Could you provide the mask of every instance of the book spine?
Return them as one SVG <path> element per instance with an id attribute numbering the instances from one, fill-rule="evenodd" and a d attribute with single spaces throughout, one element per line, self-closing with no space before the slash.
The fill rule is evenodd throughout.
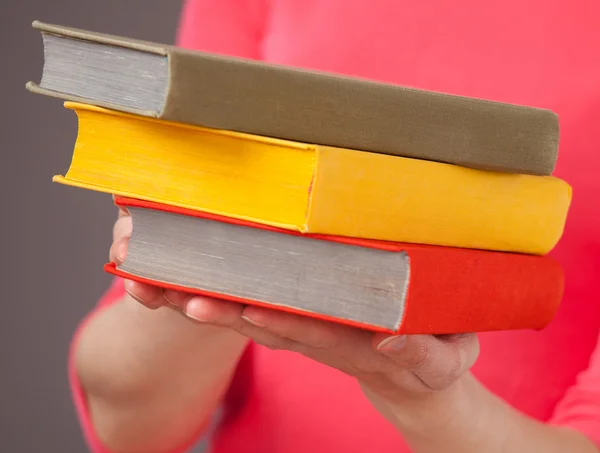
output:
<path id="1" fill-rule="evenodd" d="M 169 52 L 170 80 L 167 100 L 160 117 L 165 120 L 297 141 L 442 162 L 473 168 L 520 174 L 549 175 L 553 172 L 557 158 L 559 128 L 557 115 L 550 111 L 405 88 L 329 74 L 302 71 L 292 68 L 262 64 L 255 62 L 194 53 L 173 48 Z"/>
<path id="2" fill-rule="evenodd" d="M 544 255 L 553 249 L 562 236 L 572 197 L 572 190 L 568 183 L 558 178 L 488 172 L 423 160 L 393 157 L 379 154 L 353 152 L 337 148 L 319 147 L 316 172 L 313 180 L 305 231 L 318 233 L 464 248 L 505 251 Z"/>
<path id="3" fill-rule="evenodd" d="M 527 329 L 544 329 L 555 316 L 563 297 L 564 289 L 564 274 L 561 265 L 550 257 L 449 248 L 421 247 L 412 247 L 409 252 L 411 267 L 411 277 L 404 317 L 400 332 L 405 334 L 475 332 Z"/>

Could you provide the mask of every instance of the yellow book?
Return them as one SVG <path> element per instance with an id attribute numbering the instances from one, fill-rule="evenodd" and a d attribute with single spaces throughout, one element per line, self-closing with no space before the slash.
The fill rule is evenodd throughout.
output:
<path id="1" fill-rule="evenodd" d="M 571 199 L 571 188 L 566 182 L 551 176 L 535 176 L 500 173 L 470 169 L 448 164 L 288 141 L 167 122 L 75 103 L 66 103 L 65 107 L 76 110 L 79 120 L 79 131 L 70 168 L 65 176 L 55 176 L 56 182 L 88 189 L 233 217 L 306 233 L 318 233 L 403 242 L 539 254 L 545 254 L 555 246 L 562 234 Z"/>

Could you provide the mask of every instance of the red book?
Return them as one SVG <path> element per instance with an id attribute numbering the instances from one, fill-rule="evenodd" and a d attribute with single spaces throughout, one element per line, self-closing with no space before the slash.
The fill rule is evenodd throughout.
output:
<path id="1" fill-rule="evenodd" d="M 115 203 L 128 209 L 133 219 L 133 232 L 126 261 L 119 265 L 110 262 L 104 267 L 108 272 L 124 278 L 241 303 L 263 306 L 382 332 L 414 334 L 439 334 L 520 329 L 541 329 L 551 321 L 562 299 L 565 278 L 561 266 L 551 257 L 413 244 L 396 243 L 343 237 L 304 234 L 201 212 L 119 197 Z"/>

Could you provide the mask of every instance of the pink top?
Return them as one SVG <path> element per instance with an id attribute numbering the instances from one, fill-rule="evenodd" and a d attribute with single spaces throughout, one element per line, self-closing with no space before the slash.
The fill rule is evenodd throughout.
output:
<path id="1" fill-rule="evenodd" d="M 536 418 L 577 428 L 600 444 L 600 349 L 596 351 L 600 328 L 600 207 L 596 197 L 600 195 L 600 2 L 592 0 L 462 0 L 430 0 L 422 2 L 403 0 L 188 0 L 180 27 L 179 43 L 186 47 L 359 76 L 427 89 L 549 108 L 559 112 L 561 124 L 561 149 L 556 175 L 567 180 L 574 188 L 574 199 L 565 235 L 552 254 L 564 264 L 567 280 L 565 300 L 555 321 L 545 331 L 522 331 L 481 334 L 481 356 L 473 371 L 486 386 L 520 410 Z M 319 451 L 368 452 L 409 452 L 399 435 L 367 402 L 354 379 L 295 354 L 252 346 L 244 357 L 225 405 L 225 415 L 214 436 L 212 452 L 287 453 Z M 94 452 L 105 452 L 93 433 L 74 369 L 70 370 L 75 401 L 86 436 Z M 124 293 L 118 279 L 99 305 L 111 304 Z"/>

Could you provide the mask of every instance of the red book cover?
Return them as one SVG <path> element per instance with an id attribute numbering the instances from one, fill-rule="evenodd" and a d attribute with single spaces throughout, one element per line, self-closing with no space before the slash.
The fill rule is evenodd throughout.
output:
<path id="1" fill-rule="evenodd" d="M 116 198 L 116 204 L 124 208 L 131 207 L 156 210 L 275 232 L 396 252 L 405 252 L 410 260 L 410 279 L 407 292 L 403 317 L 399 328 L 394 331 L 352 321 L 274 305 L 258 300 L 253 300 L 237 297 L 233 294 L 219 294 L 200 289 L 183 287 L 130 274 L 121 270 L 112 262 L 105 266 L 106 271 L 117 276 L 159 286 L 251 305 L 263 306 L 377 331 L 408 334 L 434 334 L 522 329 L 543 329 L 553 318 L 563 297 L 564 279 L 562 268 L 552 257 L 402 243 L 398 243 L 333 236 L 303 234 L 226 217 L 128 198 Z"/>

